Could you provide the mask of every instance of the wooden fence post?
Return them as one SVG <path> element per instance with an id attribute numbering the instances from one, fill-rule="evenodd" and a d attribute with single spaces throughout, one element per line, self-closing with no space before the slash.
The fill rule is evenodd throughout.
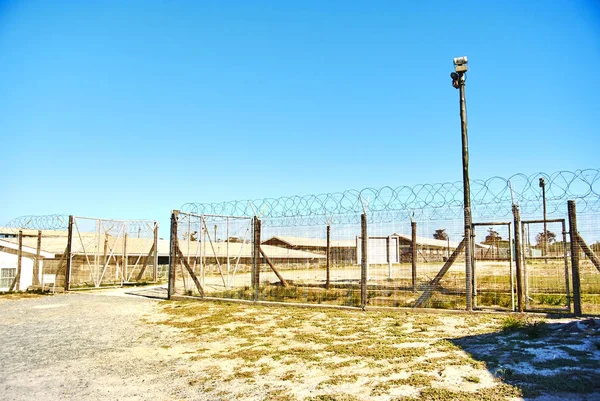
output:
<path id="1" fill-rule="evenodd" d="M 153 266 L 154 266 L 152 274 L 152 278 L 153 282 L 157 282 L 158 280 L 158 236 L 159 226 L 158 222 L 154 222 L 154 233 L 153 244 L 154 248 L 153 261 Z"/>
<path id="2" fill-rule="evenodd" d="M 516 276 L 517 288 L 517 305 L 519 313 L 524 311 L 523 289 L 522 266 L 521 241 L 521 227 L 519 206 L 514 204 L 512 208 L 514 220 L 514 239 Z"/>
<path id="3" fill-rule="evenodd" d="M 392 259 L 391 242 L 391 236 L 386 237 L 386 253 L 388 265 L 388 278 L 391 279 L 393 275 Z"/>
<path id="4" fill-rule="evenodd" d="M 128 248 L 127 250 L 128 233 L 126 232 L 124 233 L 123 242 L 123 256 L 122 260 L 123 268 L 123 274 L 124 274 L 122 282 L 128 282 Z M 127 227 L 126 225 L 125 228 Z"/>
<path id="5" fill-rule="evenodd" d="M 575 200 L 568 200 L 568 211 L 569 223 L 570 239 L 571 261 L 572 269 L 573 297 L 574 314 L 577 316 L 582 316 L 581 299 L 580 272 L 579 267 L 579 238 L 577 229 L 576 208 Z"/>
<path id="6" fill-rule="evenodd" d="M 179 210 L 173 210 L 171 217 L 170 249 L 169 267 L 168 288 L 168 299 L 170 299 L 175 292 L 176 282 L 176 275 L 178 252 L 178 218 Z"/>
<path id="7" fill-rule="evenodd" d="M 40 281 L 40 276 L 41 274 L 40 269 L 41 249 L 42 235 L 42 231 L 38 229 L 37 241 L 35 261 L 33 275 L 33 280 L 32 284 L 35 286 L 39 286 L 41 284 Z"/>
<path id="8" fill-rule="evenodd" d="M 16 291 L 20 291 L 20 279 L 22 268 L 22 230 L 20 230 L 18 236 L 17 262 L 17 268 L 15 276 L 9 288 L 9 292 Z"/>
<path id="9" fill-rule="evenodd" d="M 330 240 L 331 232 L 331 227 L 328 223 L 326 231 L 327 238 L 326 247 L 326 289 L 329 290 L 330 288 L 330 275 L 331 253 L 331 244 Z"/>
<path id="10" fill-rule="evenodd" d="M 255 292 L 254 297 L 255 301 L 259 301 L 260 285 L 260 275 L 261 253 L 261 222 L 259 218 L 255 216 L 254 218 L 253 249 L 253 264 L 252 269 L 253 273 L 252 278 L 252 285 Z"/>
<path id="11" fill-rule="evenodd" d="M 417 292 L 417 223 L 411 220 L 411 244 L 412 266 L 412 288 L 413 292 Z"/>
<path id="12" fill-rule="evenodd" d="M 363 310 L 366 308 L 367 298 L 367 285 L 368 263 L 368 237 L 367 220 L 367 216 L 364 212 L 361 216 L 361 236 L 362 240 L 361 245 L 361 307 Z"/>
<path id="13" fill-rule="evenodd" d="M 65 291 L 70 290 L 71 279 L 72 269 L 72 248 L 73 230 L 73 226 L 74 218 L 72 215 L 69 216 L 68 229 L 67 248 L 66 263 L 65 282 L 64 287 Z"/>

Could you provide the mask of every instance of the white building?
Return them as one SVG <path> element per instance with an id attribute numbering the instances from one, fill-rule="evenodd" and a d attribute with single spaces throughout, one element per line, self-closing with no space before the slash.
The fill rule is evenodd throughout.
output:
<path id="1" fill-rule="evenodd" d="M 0 291 L 8 291 L 17 273 L 18 265 L 18 245 L 12 242 L 0 239 Z M 27 246 L 22 246 L 21 271 L 19 283 L 14 289 L 23 291 L 34 284 L 34 272 L 36 253 L 36 249 Z M 40 251 L 39 268 L 37 272 L 37 282 L 42 282 L 43 258 L 54 258 L 54 254 L 49 253 L 44 251 Z"/>

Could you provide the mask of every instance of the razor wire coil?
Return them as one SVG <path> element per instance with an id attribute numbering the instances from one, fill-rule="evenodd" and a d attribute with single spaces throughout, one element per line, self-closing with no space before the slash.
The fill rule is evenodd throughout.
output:
<path id="1" fill-rule="evenodd" d="M 434 184 L 421 184 L 411 187 L 407 186 L 374 188 L 330 193 L 210 203 L 186 203 L 179 209 L 185 213 L 237 216 L 260 216 L 266 224 L 282 226 L 302 226 L 323 224 L 327 220 L 337 224 L 356 223 L 366 204 L 370 222 L 386 222 L 409 219 L 424 220 L 451 220 L 460 218 L 463 213 L 463 182 L 447 182 Z M 574 171 L 559 171 L 551 174 L 539 173 L 528 175 L 520 173 L 507 178 L 493 177 L 486 180 L 471 180 L 471 198 L 472 214 L 474 218 L 502 218 L 510 216 L 513 202 L 519 204 L 523 215 L 533 215 L 542 211 L 542 195 L 538 184 L 541 177 L 546 180 L 546 203 L 548 216 L 564 214 L 566 200 L 577 199 L 579 212 L 600 212 L 600 169 L 584 169 Z M 49 229 L 66 229 L 69 216 L 62 214 L 38 216 L 23 216 L 13 219 L 6 225 L 10 228 Z"/>

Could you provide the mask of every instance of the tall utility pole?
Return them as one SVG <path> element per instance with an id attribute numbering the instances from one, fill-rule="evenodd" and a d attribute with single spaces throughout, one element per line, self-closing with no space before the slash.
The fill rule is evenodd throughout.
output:
<path id="1" fill-rule="evenodd" d="M 539 179 L 539 185 L 542 190 L 543 212 L 543 222 L 544 220 L 543 227 L 543 256 L 547 256 L 548 241 L 547 230 L 547 222 L 546 197 L 545 184 L 545 180 L 543 177 Z M 548 264 L 548 259 L 545 259 L 545 263 Z"/>
<path id="2" fill-rule="evenodd" d="M 452 83 L 454 88 L 459 89 L 460 97 L 460 109 L 462 148 L 463 181 L 464 195 L 464 227 L 465 249 L 466 296 L 466 310 L 470 312 L 473 308 L 473 296 L 474 280 L 471 260 L 472 254 L 472 236 L 471 232 L 472 222 L 470 203 L 470 186 L 468 162 L 469 162 L 468 151 L 468 143 L 467 120 L 466 109 L 465 86 L 468 58 L 465 56 L 454 58 L 455 71 L 451 73 Z"/>

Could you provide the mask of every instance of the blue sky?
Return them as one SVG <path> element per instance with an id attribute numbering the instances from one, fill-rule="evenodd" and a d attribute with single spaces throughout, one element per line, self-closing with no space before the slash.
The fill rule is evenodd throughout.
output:
<path id="1" fill-rule="evenodd" d="M 189 202 L 205 202 L 339 191 L 354 188 L 409 185 L 462 180 L 458 93 L 451 85 L 452 57 L 468 55 L 470 63 L 467 85 L 471 177 L 476 178 L 599 167 L 600 121 L 600 9 L 598 1 L 553 1 L 480 2 L 336 1 L 261 2 L 231 1 L 4 1 L 0 5 L 0 130 L 2 141 L 2 203 L 0 224 L 20 215 L 61 213 L 111 218 L 148 218 L 167 223 L 170 210 Z"/>

